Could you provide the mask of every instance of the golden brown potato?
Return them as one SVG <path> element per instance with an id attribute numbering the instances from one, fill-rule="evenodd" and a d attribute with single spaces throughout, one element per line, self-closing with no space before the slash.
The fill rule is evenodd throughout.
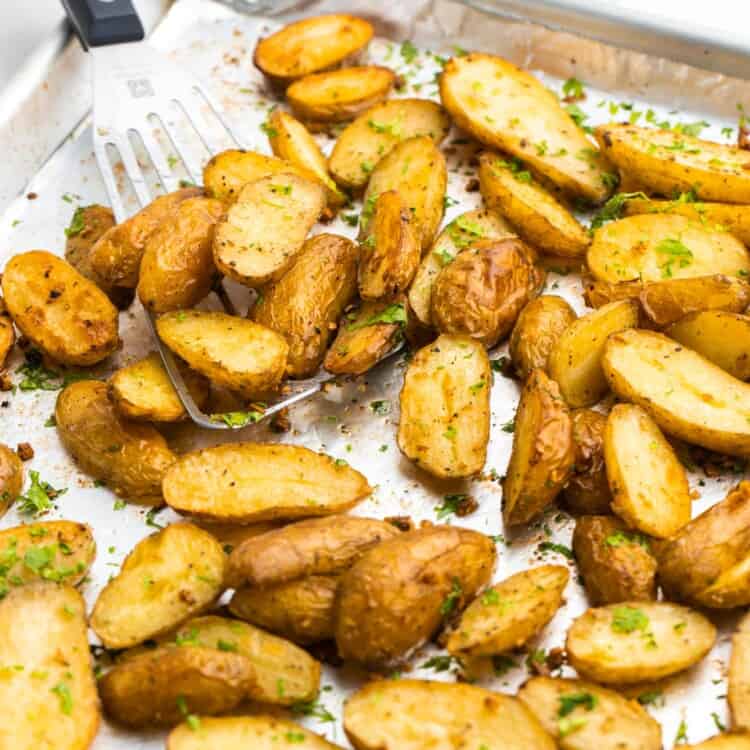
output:
<path id="1" fill-rule="evenodd" d="M 360 114 L 340 135 L 330 155 L 328 165 L 331 174 L 339 185 L 356 190 L 365 187 L 376 164 L 403 140 L 419 136 L 428 136 L 439 145 L 447 135 L 450 128 L 450 120 L 442 108 L 434 102 L 424 99 L 407 99 L 391 99 Z"/>
<path id="2" fill-rule="evenodd" d="M 734 377 L 745 381 L 750 380 L 750 316 L 714 310 L 689 314 L 671 326 L 666 332 L 668 336 L 701 355 Z"/>
<path id="3" fill-rule="evenodd" d="M 36 250 L 13 256 L 4 269 L 2 276 L 2 289 L 7 309 L 16 326 L 39 349 L 53 359 L 66 365 L 89 366 L 98 363 L 110 355 L 119 345 L 117 310 L 103 291 L 73 268 L 70 264 L 46 251 Z"/>
<path id="4" fill-rule="evenodd" d="M 658 333 L 632 329 L 611 335 L 606 344 L 602 365 L 606 377 L 613 391 L 621 398 L 640 405 L 666 433 L 717 452 L 733 455 L 750 455 L 750 386 L 736 379 L 698 354 Z"/>
<path id="5" fill-rule="evenodd" d="M 573 466 L 574 452 L 572 422 L 569 410 L 561 395 L 557 384 L 541 370 L 533 370 L 524 384 L 516 414 L 512 451 L 503 485 L 503 517 L 506 525 L 512 526 L 527 523 L 544 510 L 554 499 L 570 477 Z"/>
<path id="6" fill-rule="evenodd" d="M 250 691 L 256 680 L 255 671 L 249 659 L 242 655 L 211 648 L 173 648 L 165 647 L 146 652 L 122 661 L 100 679 L 98 685 L 105 713 L 115 722 L 131 728 L 141 728 L 153 726 L 174 726 L 190 715 L 211 715 L 225 713 L 236 707 Z"/>
<path id="7" fill-rule="evenodd" d="M 60 394 L 56 402 L 55 414 L 58 436 L 82 470 L 96 479 L 104 481 L 117 493 L 133 501 L 147 504 L 162 505 L 161 484 L 164 473 L 175 458 L 162 435 L 149 425 L 133 423 L 122 419 L 107 395 L 107 384 L 97 381 L 85 380 L 68 385 Z"/>
<path id="8" fill-rule="evenodd" d="M 544 275 L 530 261 L 528 248 L 518 239 L 508 238 L 499 241 L 483 240 L 474 243 L 468 251 L 459 254 L 454 261 L 442 269 L 434 282 L 431 301 L 431 316 L 433 323 L 441 333 L 464 334 L 479 340 L 489 348 L 509 334 L 521 310 L 536 292 Z"/>
<path id="9" fill-rule="evenodd" d="M 365 477 L 342 460 L 334 460 L 328 456 L 298 445 L 247 443 L 230 443 L 192 452 L 182 455 L 163 479 L 164 496 L 168 504 L 179 512 L 222 522 L 248 523 L 277 519 L 295 519 L 340 513 L 351 508 L 373 491 Z"/>
<path id="10" fill-rule="evenodd" d="M 58 748 L 68 750 L 87 750 L 93 741 L 100 722 L 99 703 L 87 635 L 85 604 L 79 593 L 69 586 L 48 582 L 40 582 L 14 589 L 0 603 L 0 675 L 6 700 L 3 709 L 3 721 L 0 725 L 0 748 Z"/>
<path id="11" fill-rule="evenodd" d="M 472 602 L 462 615 L 446 645 L 448 652 L 457 657 L 469 657 L 499 654 L 522 646 L 541 631 L 549 622 L 563 603 L 563 593 L 569 578 L 568 568 L 562 566 L 544 565 L 517 573 L 487 589 Z"/>
<path id="12" fill-rule="evenodd" d="M 727 698 L 731 714 L 731 727 L 733 731 L 744 732 L 750 731 L 750 632 L 748 616 L 746 614 L 740 622 L 737 630 L 732 637 L 731 650 L 728 673 Z"/>
<path id="13" fill-rule="evenodd" d="M 541 251 L 559 257 L 579 257 L 584 255 L 590 242 L 589 235 L 569 210 L 533 179 L 529 172 L 517 170 L 516 162 L 510 162 L 494 152 L 485 152 L 480 155 L 478 173 L 481 193 L 485 205 L 508 219 L 524 240 Z"/>
<path id="14" fill-rule="evenodd" d="M 554 750 L 555 744 L 530 711 L 516 698 L 467 684 L 455 684 L 407 679 L 370 682 L 350 696 L 344 707 L 344 730 L 356 750 L 422 750 L 426 748 L 461 747 L 494 750 Z"/>
<path id="15" fill-rule="evenodd" d="M 139 542 L 124 560 L 120 571 L 99 594 L 91 615 L 90 625 L 107 648 L 127 648 L 173 629 L 192 616 L 204 610 L 215 601 L 224 589 L 223 582 L 226 558 L 221 546 L 210 534 L 189 523 L 179 523 L 171 525 Z"/>
<path id="16" fill-rule="evenodd" d="M 583 296 L 586 306 L 597 309 L 607 304 L 624 299 L 630 299 L 637 300 L 643 288 L 643 284 L 638 280 L 616 283 L 607 282 L 596 279 L 589 275 L 583 277 L 584 291 Z"/>
<path id="17" fill-rule="evenodd" d="M 170 215 L 166 217 L 147 240 L 141 262 L 137 291 L 142 304 L 156 314 L 192 307 L 208 295 L 217 275 L 213 260 L 212 245 L 217 221 L 224 215 L 225 206 L 214 198 L 196 197 L 181 202 Z"/>
<path id="18" fill-rule="evenodd" d="M 284 522 L 268 521 L 245 525 L 226 523 L 207 522 L 197 518 L 194 523 L 213 535 L 222 545 L 224 551 L 228 554 L 236 547 L 246 540 L 280 527 Z"/>
<path id="19" fill-rule="evenodd" d="M 441 101 L 458 126 L 485 145 L 499 149 L 523 160 L 533 169 L 567 192 L 598 203 L 606 199 L 613 183 L 607 162 L 560 104 L 555 94 L 548 90 L 541 81 L 502 58 L 486 54 L 473 53 L 453 58 L 444 66 L 439 82 Z"/>
<path id="20" fill-rule="evenodd" d="M 247 540 L 233 550 L 230 555 L 226 579 L 228 588 L 239 588 L 243 586 L 268 586 L 314 575 L 328 575 L 341 573 L 369 549 L 383 541 L 397 536 L 400 532 L 392 524 L 376 519 L 342 515 L 334 515 L 294 523 Z"/>
<path id="21" fill-rule="evenodd" d="M 529 302 L 522 310 L 518 317 L 509 341 L 509 353 L 516 372 L 521 379 L 525 379 L 533 369 L 546 369 L 550 351 L 566 329 L 577 317 L 573 309 L 563 298 L 553 295 L 543 295 Z"/>
<path id="22" fill-rule="evenodd" d="M 0 443 L 0 517 L 5 514 L 10 506 L 21 493 L 23 485 L 24 475 L 23 464 L 17 454 L 3 443 Z"/>
<path id="23" fill-rule="evenodd" d="M 629 600 L 656 600 L 656 560 L 651 553 L 649 540 L 641 534 L 631 531 L 618 517 L 602 515 L 585 515 L 577 518 L 572 543 L 573 549 L 583 581 L 587 596 L 592 605 L 614 604 Z"/>
<path id="24" fill-rule="evenodd" d="M 339 654 L 344 658 L 372 667 L 381 667 L 402 658 L 431 637 L 448 616 L 461 610 L 490 579 L 496 556 L 494 544 L 486 535 L 468 529 L 445 526 L 430 526 L 403 533 L 372 548 L 342 575 L 334 607 L 335 636 Z"/>
<path id="25" fill-rule="evenodd" d="M 566 649 L 570 663 L 582 677 L 598 682 L 621 685 L 653 681 L 678 673 L 698 663 L 712 648 L 716 639 L 716 629 L 710 621 L 698 612 L 669 602 L 631 601 L 589 609 L 574 621 L 567 634 Z"/>
<path id="26" fill-rule="evenodd" d="M 445 478 L 469 477 L 481 471 L 485 462 L 490 430 L 490 406 L 491 374 L 488 356 L 480 343 L 465 336 L 441 335 L 432 343 L 420 349 L 409 363 L 401 390 L 398 444 L 402 452 L 423 469 L 432 475 Z"/>
<path id="27" fill-rule="evenodd" d="M 289 346 L 285 339 L 276 332 L 256 323 L 223 313 L 191 310 L 166 313 L 157 319 L 157 330 L 162 341 L 194 370 L 204 375 L 212 382 L 236 392 L 250 399 L 258 398 L 274 390 L 281 381 L 285 371 Z"/>
<path id="28" fill-rule="evenodd" d="M 533 677 L 519 689 L 518 697 L 538 719 L 546 731 L 555 739 L 560 750 L 662 750 L 661 727 L 636 700 L 629 700 L 615 691 L 581 680 L 544 677 Z"/>
<path id="29" fill-rule="evenodd" d="M 336 323 L 356 292 L 356 279 L 359 250 L 356 244 L 347 238 L 331 234 L 319 234 L 307 240 L 289 268 L 281 278 L 265 287 L 260 300 L 252 309 L 251 314 L 254 321 L 280 334 L 290 344 L 285 374 L 292 378 L 304 378 L 315 374 L 323 360 Z"/>
<path id="30" fill-rule="evenodd" d="M 276 84 L 285 85 L 304 76 L 336 67 L 366 47 L 374 33 L 373 25 L 361 18 L 344 14 L 330 14 L 311 17 L 288 24 L 278 31 L 258 41 L 254 54 L 253 61 L 257 68 Z"/>
<path id="31" fill-rule="evenodd" d="M 390 68 L 371 65 L 360 67 L 349 67 L 338 70 L 308 75 L 292 83 L 286 91 L 286 98 L 294 114 L 299 118 L 317 125 L 340 122 L 350 120 L 379 103 L 388 95 L 396 80 L 396 75 Z"/>
<path id="32" fill-rule="evenodd" d="M 594 406 L 606 393 L 609 387 L 602 368 L 602 360 L 608 338 L 612 333 L 638 325 L 638 305 L 631 300 L 623 299 L 606 305 L 577 319 L 563 332 L 549 354 L 547 371 L 559 385 L 561 393 L 568 404 L 573 407 Z"/>
<path id="33" fill-rule="evenodd" d="M 750 203 L 750 156 L 747 152 L 732 146 L 714 143 L 676 131 L 610 123 L 596 128 L 595 135 L 604 154 L 620 171 L 642 184 L 648 185 L 652 191 L 666 195 L 692 190 L 699 199 L 731 203 Z"/>

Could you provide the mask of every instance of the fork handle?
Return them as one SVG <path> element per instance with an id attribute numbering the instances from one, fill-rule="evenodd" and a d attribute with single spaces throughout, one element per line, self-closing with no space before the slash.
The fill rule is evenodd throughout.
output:
<path id="1" fill-rule="evenodd" d="M 144 29 L 131 0 L 61 0 L 66 12 L 85 50 L 91 47 L 103 46 L 119 43 L 141 41 L 144 37 Z"/>

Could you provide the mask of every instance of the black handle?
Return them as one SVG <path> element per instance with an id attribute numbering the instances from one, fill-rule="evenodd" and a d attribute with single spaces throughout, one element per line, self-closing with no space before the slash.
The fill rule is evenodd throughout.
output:
<path id="1" fill-rule="evenodd" d="M 85 49 L 119 43 L 139 41 L 145 37 L 143 27 L 131 0 L 61 0 L 70 20 Z"/>

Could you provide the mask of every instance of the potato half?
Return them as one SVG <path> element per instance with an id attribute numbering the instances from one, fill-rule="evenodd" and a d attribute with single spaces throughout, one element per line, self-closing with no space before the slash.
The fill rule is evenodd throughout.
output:
<path id="1" fill-rule="evenodd" d="M 24 471 L 23 464 L 15 451 L 11 450 L 6 444 L 0 443 L 0 517 L 5 514 L 10 506 L 21 493 L 24 479 Z"/>

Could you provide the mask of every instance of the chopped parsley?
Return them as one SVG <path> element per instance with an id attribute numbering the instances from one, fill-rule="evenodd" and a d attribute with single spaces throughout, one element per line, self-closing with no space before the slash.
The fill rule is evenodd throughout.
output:
<path id="1" fill-rule="evenodd" d="M 668 260 L 660 267 L 662 272 L 662 278 L 671 278 L 673 275 L 672 266 L 676 261 L 681 269 L 690 265 L 694 257 L 692 251 L 678 239 L 674 238 L 666 238 L 658 243 L 655 248 L 656 253 L 667 256 Z"/>
<path id="2" fill-rule="evenodd" d="M 381 312 L 372 316 L 364 321 L 357 323 L 352 323 L 347 326 L 347 331 L 353 331 L 380 323 L 406 325 L 407 320 L 405 307 L 403 303 L 396 303 L 388 306 Z"/>
<path id="3" fill-rule="evenodd" d="M 503 160 L 499 159 L 495 160 L 495 166 L 499 168 L 511 171 L 517 181 L 524 183 L 530 183 L 533 181 L 531 173 L 525 169 L 525 166 L 522 161 L 514 157 L 507 160 Z"/>
<path id="4" fill-rule="evenodd" d="M 243 427 L 247 425 L 256 423 L 262 419 L 264 415 L 262 412 L 252 410 L 250 411 L 236 411 L 210 415 L 210 420 L 217 422 L 222 421 L 231 427 Z"/>
<path id="5" fill-rule="evenodd" d="M 20 504 L 18 509 L 20 513 L 33 515 L 35 517 L 41 516 L 49 511 L 52 507 L 52 500 L 65 493 L 67 489 L 56 489 L 46 482 L 40 481 L 38 472 L 33 470 L 30 473 L 31 484 L 26 493 L 21 495 L 17 498 L 16 502 Z"/>
<path id="6" fill-rule="evenodd" d="M 628 634 L 638 630 L 645 631 L 649 625 L 649 618 L 642 610 L 625 605 L 615 608 L 611 624 L 611 628 L 614 632 Z"/>
<path id="7" fill-rule="evenodd" d="M 449 670 L 453 664 L 455 658 L 450 655 L 437 655 L 432 657 L 427 661 L 422 664 L 420 668 L 425 669 L 432 669 L 436 672 L 444 672 Z"/>
<path id="8" fill-rule="evenodd" d="M 444 617 L 450 615 L 455 609 L 463 593 L 463 592 L 460 582 L 457 578 L 453 578 L 451 590 L 443 601 L 440 608 L 440 614 L 444 616 Z"/>
<path id="9" fill-rule="evenodd" d="M 688 742 L 687 731 L 687 725 L 684 719 L 682 719 L 678 727 L 677 733 L 675 737 L 674 744 L 684 744 Z"/>
<path id="10" fill-rule="evenodd" d="M 69 688 L 67 684 L 63 682 L 61 682 L 51 688 L 51 692 L 55 693 L 58 696 L 60 709 L 64 715 L 72 715 L 73 705 L 73 699 Z"/>
<path id="11" fill-rule="evenodd" d="M 570 716 L 579 707 L 583 708 L 588 712 L 593 710 L 596 706 L 598 702 L 598 697 L 590 693 L 581 691 L 572 693 L 564 694 L 559 696 L 560 705 L 558 711 L 558 730 L 560 739 L 580 729 L 587 724 L 584 716 Z"/>
<path id="12" fill-rule="evenodd" d="M 266 134 L 267 137 L 272 138 L 278 137 L 279 134 L 277 129 L 272 126 L 267 122 L 263 122 L 260 126 L 261 131 Z"/>
<path id="13" fill-rule="evenodd" d="M 597 229 L 606 223 L 621 218 L 623 210 L 627 201 L 633 199 L 649 199 L 643 192 L 632 192 L 630 193 L 619 193 L 613 196 L 607 201 L 593 218 L 590 226 L 591 230 Z"/>
<path id="14" fill-rule="evenodd" d="M 401 122 L 398 118 L 395 122 L 379 122 L 370 118 L 367 123 L 370 128 L 376 133 L 381 134 L 387 134 L 397 138 L 400 138 L 402 134 Z"/>
<path id="15" fill-rule="evenodd" d="M 419 52 L 418 50 L 410 40 L 407 40 L 400 45 L 400 54 L 404 62 L 408 65 L 412 64 L 418 56 Z"/>
<path id="16" fill-rule="evenodd" d="M 579 101 L 585 98 L 586 96 L 583 83 L 579 79 L 572 77 L 563 82 L 562 90 L 564 98 L 571 102 Z"/>
<path id="17" fill-rule="evenodd" d="M 79 206 L 75 211 L 68 227 L 64 230 L 66 237 L 70 237 L 77 236 L 85 228 L 84 215 L 84 207 Z"/>
<path id="18" fill-rule="evenodd" d="M 438 520 L 441 520 L 451 515 L 456 514 L 460 506 L 468 499 L 468 495 L 464 494 L 449 494 L 444 496 L 442 504 L 436 507 L 436 515 Z"/>
<path id="19" fill-rule="evenodd" d="M 574 559 L 574 553 L 570 548 L 564 545 L 548 541 L 543 541 L 538 546 L 538 550 L 541 552 L 554 552 L 563 556 L 570 560 Z"/>
<path id="20" fill-rule="evenodd" d="M 306 716 L 314 718 L 321 722 L 335 722 L 335 716 L 321 703 L 319 699 L 315 699 L 311 701 L 301 701 L 294 703 L 291 707 L 293 713 L 297 715 Z"/>
<path id="21" fill-rule="evenodd" d="M 515 427 L 515 417 L 501 426 L 502 431 L 508 433 L 514 433 Z"/>
<path id="22" fill-rule="evenodd" d="M 390 401 L 386 400 L 378 400 L 370 402 L 370 407 L 374 414 L 379 416 L 383 416 L 389 414 L 391 410 L 391 405 Z"/>
<path id="23" fill-rule="evenodd" d="M 618 530 L 608 536 L 605 540 L 605 546 L 616 548 L 626 545 L 638 545 L 647 550 L 650 548 L 648 540 L 644 535 L 633 532 L 627 532 Z"/>

